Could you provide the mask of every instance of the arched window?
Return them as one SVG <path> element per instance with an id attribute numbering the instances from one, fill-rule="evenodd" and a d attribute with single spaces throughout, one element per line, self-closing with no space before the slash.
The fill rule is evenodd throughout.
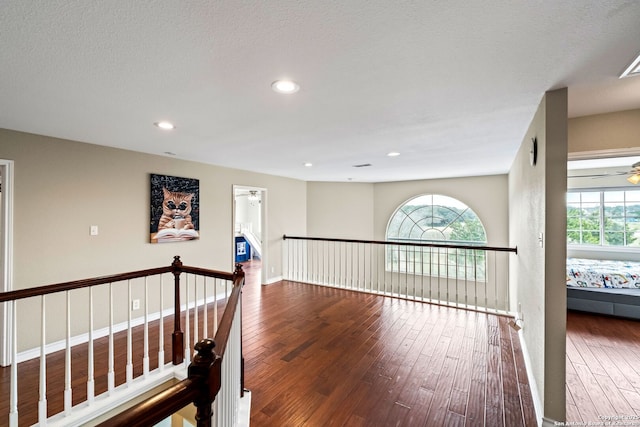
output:
<path id="1" fill-rule="evenodd" d="M 387 226 L 386 241 L 460 244 L 467 246 L 486 245 L 487 241 L 484 226 L 473 210 L 463 203 L 453 198 L 441 195 L 422 195 L 409 200 L 398 208 L 391 217 Z M 484 279 L 484 252 L 469 249 L 427 248 L 396 245 L 387 248 L 387 268 L 392 271 L 448 277 L 472 277 L 476 279 Z"/>

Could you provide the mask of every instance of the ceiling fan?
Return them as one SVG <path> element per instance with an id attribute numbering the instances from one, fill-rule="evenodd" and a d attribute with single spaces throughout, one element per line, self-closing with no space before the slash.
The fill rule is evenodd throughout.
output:
<path id="1" fill-rule="evenodd" d="M 633 184 L 637 184 L 640 183 L 640 162 L 635 162 L 631 167 L 631 171 L 617 171 L 598 173 L 594 174 L 576 175 L 571 175 L 567 177 L 572 178 L 599 178 L 617 176 L 621 176 L 628 175 L 627 180 L 628 181 Z"/>

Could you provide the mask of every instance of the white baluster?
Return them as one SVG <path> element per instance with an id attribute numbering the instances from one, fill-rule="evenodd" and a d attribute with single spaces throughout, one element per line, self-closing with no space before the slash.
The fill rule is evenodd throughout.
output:
<path id="1" fill-rule="evenodd" d="M 17 368 L 18 364 L 17 359 L 17 301 L 11 301 L 7 303 L 9 310 L 11 322 L 10 324 L 11 330 L 11 338 L 10 342 L 11 354 L 11 365 L 10 394 L 10 400 L 9 423 L 10 427 L 18 427 L 18 375 Z"/>
<path id="2" fill-rule="evenodd" d="M 126 382 L 127 386 L 130 386 L 133 379 L 133 372 L 132 349 L 132 313 L 131 309 L 132 299 L 132 290 L 131 281 L 127 280 L 128 291 L 128 295 L 127 302 L 128 300 L 127 313 L 127 353 L 126 376 Z"/>
<path id="3" fill-rule="evenodd" d="M 148 276 L 145 276 L 144 281 L 144 334 L 143 343 L 144 347 L 143 364 L 143 374 L 146 379 L 149 373 L 149 339 L 148 316 Z"/>
<path id="4" fill-rule="evenodd" d="M 45 351 L 46 339 L 46 309 L 46 298 L 43 294 L 41 298 L 41 334 L 40 357 L 40 367 L 39 390 L 39 394 L 38 417 L 40 425 L 46 425 L 47 413 L 46 386 L 46 355 Z"/>
<path id="5" fill-rule="evenodd" d="M 114 322 L 113 309 L 113 289 L 112 283 L 109 283 L 109 318 L 108 359 L 108 392 L 110 396 L 115 388 L 114 351 L 114 339 L 113 326 Z"/>
<path id="6" fill-rule="evenodd" d="M 214 279 L 214 298 L 213 305 L 214 303 L 213 314 L 213 331 L 212 336 L 216 336 L 215 335 L 217 331 L 218 318 L 217 311 L 217 293 L 218 283 L 219 279 L 215 278 Z"/>
<path id="7" fill-rule="evenodd" d="M 199 306 L 198 308 L 197 287 L 198 289 L 197 282 L 197 276 L 194 276 L 194 328 L 193 345 L 195 348 L 195 345 L 198 341 L 199 332 L 198 317 L 198 312 Z"/>
<path id="8" fill-rule="evenodd" d="M 190 324 L 189 293 L 189 276 L 187 273 L 185 276 L 185 295 L 186 303 L 185 326 L 185 337 L 184 341 L 185 347 L 184 354 L 185 352 L 185 358 L 184 360 L 185 366 L 188 366 L 190 362 L 191 351 L 190 348 Z"/>
<path id="9" fill-rule="evenodd" d="M 159 369 L 163 371 L 165 363 L 164 354 L 164 323 L 163 316 L 164 302 L 163 275 L 160 275 L 160 293 L 159 297 L 160 301 L 160 307 L 159 330 L 159 340 L 158 361 Z"/>
<path id="10" fill-rule="evenodd" d="M 65 360 L 65 378 L 64 401 L 64 412 L 67 416 L 71 413 L 72 401 L 71 376 L 71 345 L 70 341 L 71 335 L 71 309 L 70 292 L 66 290 L 66 337 Z"/>
<path id="11" fill-rule="evenodd" d="M 203 321 L 203 337 L 206 338 L 208 337 L 208 315 L 207 294 L 207 278 L 206 275 L 203 279 L 203 286 L 204 300 Z"/>
<path id="12" fill-rule="evenodd" d="M 87 400 L 89 405 L 93 405 L 95 394 L 94 369 L 94 321 L 93 298 L 93 287 L 89 287 L 89 331 L 88 354 L 88 367 L 87 390 Z"/>

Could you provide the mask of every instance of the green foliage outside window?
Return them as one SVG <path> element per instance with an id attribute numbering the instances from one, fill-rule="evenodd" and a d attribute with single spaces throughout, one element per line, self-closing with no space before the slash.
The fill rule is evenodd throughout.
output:
<path id="1" fill-rule="evenodd" d="M 567 242 L 571 245 L 591 245 L 629 247 L 640 247 L 640 190 L 624 191 L 615 191 L 586 191 L 569 193 L 567 199 Z"/>
<path id="2" fill-rule="evenodd" d="M 411 242 L 443 243 L 465 245 L 486 245 L 486 235 L 483 225 L 475 213 L 466 205 L 453 198 L 437 195 L 428 195 L 414 198 L 403 205 L 392 216 L 387 229 L 387 240 Z M 387 269 L 391 271 L 456 278 L 463 280 L 484 280 L 486 267 L 484 250 L 422 247 L 396 245 L 387 247 Z"/>

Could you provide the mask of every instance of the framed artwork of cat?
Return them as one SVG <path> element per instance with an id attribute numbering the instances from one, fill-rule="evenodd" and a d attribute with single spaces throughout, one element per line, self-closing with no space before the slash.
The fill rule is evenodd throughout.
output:
<path id="1" fill-rule="evenodd" d="M 199 239 L 199 180 L 165 175 L 150 174 L 151 189 L 150 206 L 150 243 L 166 243 L 193 240 Z"/>

